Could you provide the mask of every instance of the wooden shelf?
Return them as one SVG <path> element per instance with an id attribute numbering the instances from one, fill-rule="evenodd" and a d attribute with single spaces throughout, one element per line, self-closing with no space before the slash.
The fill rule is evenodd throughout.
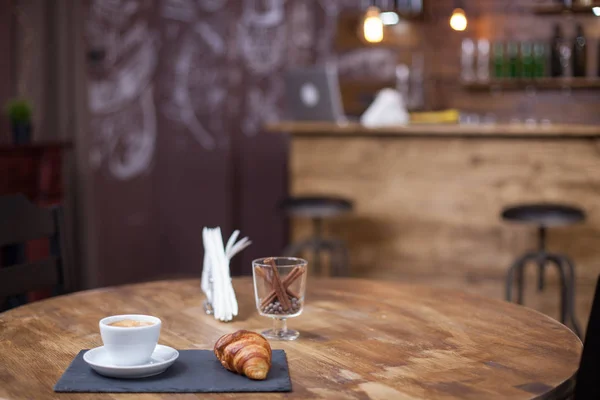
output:
<path id="1" fill-rule="evenodd" d="M 592 8 L 600 6 L 600 4 L 590 5 L 586 6 L 582 5 L 574 5 L 569 8 L 559 4 L 552 4 L 550 5 L 542 5 L 534 7 L 533 10 L 534 13 L 540 15 L 549 15 L 572 14 L 588 14 L 593 15 Z"/>
<path id="2" fill-rule="evenodd" d="M 6 143 L 0 143 L 0 155 L 4 154 L 19 153 L 23 153 L 37 151 L 42 151 L 59 149 L 69 149 L 73 148 L 73 141 L 33 141 L 33 142 L 19 145 Z"/>
<path id="3" fill-rule="evenodd" d="M 487 81 L 462 82 L 462 86 L 469 90 L 474 90 L 482 91 L 498 89 L 499 90 L 524 90 L 530 87 L 541 90 L 583 89 L 600 89 L 600 78 L 586 77 L 579 77 L 575 78 L 547 78 L 525 79 L 513 79 L 509 78 L 501 79 L 495 79 Z"/>

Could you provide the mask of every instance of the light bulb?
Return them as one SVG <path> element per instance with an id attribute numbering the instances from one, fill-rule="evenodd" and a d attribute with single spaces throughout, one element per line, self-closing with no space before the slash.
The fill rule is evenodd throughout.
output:
<path id="1" fill-rule="evenodd" d="M 464 31 L 467 27 L 468 24 L 467 19 L 465 13 L 463 9 L 458 8 L 454 10 L 452 15 L 450 19 L 450 24 L 451 28 L 457 31 Z"/>
<path id="2" fill-rule="evenodd" d="M 595 16 L 600 16 L 600 7 L 596 7 L 598 6 L 594 7 L 593 6 L 592 10 Z"/>
<path id="3" fill-rule="evenodd" d="M 366 12 L 365 17 L 363 23 L 363 31 L 365 40 L 371 43 L 380 43 L 383 39 L 383 23 L 380 17 L 380 13 L 378 7 L 369 7 Z"/>

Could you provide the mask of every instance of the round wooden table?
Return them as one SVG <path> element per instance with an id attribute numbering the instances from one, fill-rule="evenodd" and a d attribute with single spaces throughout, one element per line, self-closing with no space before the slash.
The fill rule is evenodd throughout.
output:
<path id="1" fill-rule="evenodd" d="M 551 318 L 521 306 L 447 290 L 385 282 L 347 279 L 323 280 L 313 278 L 308 281 L 306 306 L 303 315 L 290 321 L 289 326 L 301 331 L 301 338 L 294 342 L 272 342 L 273 348 L 287 351 L 293 390 L 291 394 L 198 394 L 198 398 L 233 398 L 416 399 L 547 399 L 562 398 L 571 390 L 582 348 L 580 340 L 568 329 Z M 241 328 L 258 331 L 270 326 L 271 320 L 258 316 L 255 309 L 251 279 L 244 278 L 233 280 L 240 306 L 240 315 L 231 323 L 222 323 L 204 314 L 199 280 L 163 281 L 82 292 L 38 302 L 0 314 L 0 398 L 17 399 L 94 399 L 99 398 L 130 399 L 137 395 L 111 394 L 54 394 L 52 388 L 72 359 L 81 349 L 101 346 L 97 320 L 112 314 L 142 313 L 155 315 L 164 320 L 160 343 L 180 349 L 210 349 L 221 335 Z M 192 395 L 146 394 L 136 399 L 196 398 Z"/>

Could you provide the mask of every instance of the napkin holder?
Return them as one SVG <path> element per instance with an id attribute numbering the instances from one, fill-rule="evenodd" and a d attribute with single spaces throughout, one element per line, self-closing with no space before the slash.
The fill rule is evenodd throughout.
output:
<path id="1" fill-rule="evenodd" d="M 229 265 L 232 258 L 251 244 L 251 241 L 246 237 L 236 242 L 240 232 L 235 230 L 224 247 L 220 228 L 204 228 L 203 233 L 204 255 L 201 288 L 206 296 L 203 306 L 205 313 L 209 315 L 213 315 L 216 319 L 225 322 L 231 321 L 238 311 L 238 307 L 231 281 Z"/>

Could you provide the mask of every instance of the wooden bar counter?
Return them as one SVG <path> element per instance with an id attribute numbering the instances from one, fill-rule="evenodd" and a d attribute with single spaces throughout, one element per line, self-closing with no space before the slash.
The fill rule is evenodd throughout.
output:
<path id="1" fill-rule="evenodd" d="M 266 126 L 269 132 L 291 135 L 289 174 L 291 195 L 328 194 L 346 197 L 355 201 L 355 211 L 348 216 L 326 223 L 329 232 L 346 240 L 350 249 L 352 275 L 376 278 L 457 280 L 468 283 L 489 279 L 494 281 L 497 295 L 501 295 L 502 280 L 509 265 L 521 252 L 537 247 L 534 227 L 506 224 L 499 217 L 502 208 L 516 203 L 548 201 L 575 204 L 585 209 L 588 217 L 585 223 L 571 227 L 550 229 L 548 248 L 571 255 L 577 265 L 578 283 L 593 282 L 600 272 L 600 126 L 557 125 L 532 127 L 521 125 L 421 125 L 368 129 L 357 124 L 307 123 L 282 122 Z M 310 233 L 309 222 L 296 220 L 292 225 L 292 241 Z M 548 270 L 549 282 L 555 281 L 557 276 Z"/>

